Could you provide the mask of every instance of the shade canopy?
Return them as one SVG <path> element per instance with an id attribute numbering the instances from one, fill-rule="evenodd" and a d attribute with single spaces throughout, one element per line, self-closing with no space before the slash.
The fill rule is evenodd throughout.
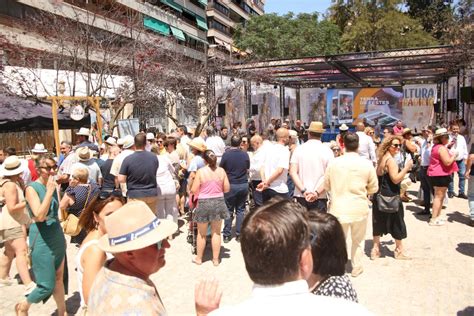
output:
<path id="1" fill-rule="evenodd" d="M 22 131 L 45 130 L 53 130 L 52 110 L 50 105 L 39 103 L 21 98 L 17 96 L 13 96 L 5 94 L 0 94 L 0 108 L 2 109 L 0 112 L 0 133 Z M 66 109 L 63 113 L 58 113 L 58 121 L 60 129 L 77 129 L 81 127 L 90 125 L 90 119 L 89 114 L 86 114 L 82 120 L 78 121 L 73 120 L 69 117 L 69 113 Z"/>
<path id="2" fill-rule="evenodd" d="M 241 74 L 254 78 L 262 78 L 260 81 L 294 88 L 309 87 L 319 87 L 330 84 L 336 86 L 357 86 L 361 87 L 376 86 L 402 85 L 406 83 L 432 83 L 439 82 L 456 73 L 460 66 L 459 61 L 460 51 L 450 46 L 441 46 L 439 47 L 432 47 L 374 52 L 355 53 L 290 59 L 272 60 L 239 64 L 226 67 L 227 74 L 237 77 Z"/>

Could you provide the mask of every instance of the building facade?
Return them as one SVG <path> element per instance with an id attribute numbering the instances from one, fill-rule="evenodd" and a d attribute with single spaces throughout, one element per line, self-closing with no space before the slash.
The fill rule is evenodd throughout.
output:
<path id="1" fill-rule="evenodd" d="M 209 51 L 208 55 L 211 57 L 216 56 L 216 57 L 233 59 L 232 57 L 238 58 L 246 54 L 233 45 L 233 34 L 236 26 L 240 24 L 245 25 L 252 15 L 263 15 L 265 0 L 208 0 L 207 15 L 209 29 L 207 34 L 209 45 Z"/>

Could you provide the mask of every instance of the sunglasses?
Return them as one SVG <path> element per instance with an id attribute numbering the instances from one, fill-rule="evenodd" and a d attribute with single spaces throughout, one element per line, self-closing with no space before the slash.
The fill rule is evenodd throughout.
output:
<path id="1" fill-rule="evenodd" d="M 58 169 L 58 166 L 56 165 L 52 165 L 54 166 L 40 166 L 40 168 L 45 169 L 49 171 L 54 170 L 54 171 Z"/>
<path id="2" fill-rule="evenodd" d="M 122 197 L 122 193 L 121 191 L 116 189 L 117 190 L 109 191 L 101 191 L 99 195 L 99 199 L 102 200 L 104 200 L 110 197 L 111 196 L 118 197 Z"/>
<path id="3" fill-rule="evenodd" d="M 157 143 L 163 143 L 163 141 L 159 140 L 158 139 Z"/>
<path id="4" fill-rule="evenodd" d="M 401 144 L 392 144 L 391 147 L 396 148 L 400 148 L 401 146 Z"/>

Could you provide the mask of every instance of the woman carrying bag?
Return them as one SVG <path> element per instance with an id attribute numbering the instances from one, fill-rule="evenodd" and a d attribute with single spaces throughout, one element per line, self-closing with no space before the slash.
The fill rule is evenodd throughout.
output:
<path id="1" fill-rule="evenodd" d="M 86 236 L 86 232 L 79 227 L 78 220 L 82 212 L 95 197 L 99 194 L 100 190 L 98 185 L 94 183 L 88 183 L 88 178 L 89 176 L 88 169 L 84 168 L 79 168 L 74 170 L 68 187 L 60 203 L 60 208 L 63 215 L 63 228 L 65 233 L 72 236 L 71 239 L 71 243 L 80 245 Z"/>
<path id="2" fill-rule="evenodd" d="M 380 257 L 380 236 L 386 234 L 390 234 L 395 240 L 396 247 L 394 253 L 395 259 L 402 260 L 408 260 L 412 258 L 405 255 L 402 242 L 407 236 L 406 225 L 404 221 L 404 210 L 402 202 L 400 198 L 400 184 L 404 177 L 411 169 L 414 162 L 410 159 L 400 171 L 394 157 L 399 153 L 402 139 L 397 136 L 387 136 L 379 148 L 378 157 L 377 172 L 380 190 L 374 196 L 372 223 L 373 231 L 373 247 L 370 255 L 371 261 Z"/>
<path id="3" fill-rule="evenodd" d="M 23 192 L 24 185 L 21 176 L 27 166 L 20 161 L 17 156 L 8 156 L 0 167 L 0 174 L 3 178 L 0 181 L 0 241 L 4 243 L 6 260 L 2 260 L 2 265 L 0 265 L 0 284 L 3 286 L 12 284 L 11 280 L 8 276 L 13 259 L 16 257 L 16 266 L 22 282 L 25 286 L 25 294 L 30 293 L 36 285 L 32 280 L 28 270 L 27 253 L 28 247 L 26 241 L 26 226 L 30 224 L 31 220 L 26 211 L 26 204 Z"/>

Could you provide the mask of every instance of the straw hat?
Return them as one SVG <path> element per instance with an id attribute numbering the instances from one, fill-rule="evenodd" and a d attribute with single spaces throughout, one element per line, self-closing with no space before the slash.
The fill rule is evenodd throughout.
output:
<path id="1" fill-rule="evenodd" d="M 323 127 L 323 123 L 318 121 L 312 121 L 308 129 L 306 130 L 309 132 L 320 133 L 324 133 L 325 131 L 325 129 Z"/>
<path id="2" fill-rule="evenodd" d="M 402 135 L 404 135 L 412 132 L 413 131 L 409 128 L 404 128 L 402 132 Z"/>
<path id="3" fill-rule="evenodd" d="M 349 129 L 349 128 L 346 124 L 342 124 L 339 128 L 340 131 L 348 131 Z"/>
<path id="4" fill-rule="evenodd" d="M 24 160 L 20 160 L 17 156 L 13 155 L 6 158 L 3 163 L 0 167 L 0 176 L 10 176 L 17 175 L 21 173 L 25 170 L 27 166 L 27 162 Z"/>
<path id="5" fill-rule="evenodd" d="M 147 204 L 141 201 L 133 201 L 126 204 L 111 214 L 105 217 L 105 225 L 107 233 L 99 239 L 98 245 L 104 252 L 117 253 L 135 250 L 144 248 L 154 244 L 172 235 L 178 229 L 177 224 L 170 220 L 162 219 L 157 218 Z"/>
<path id="6" fill-rule="evenodd" d="M 124 149 L 128 149 L 132 147 L 134 144 L 134 137 L 130 135 L 128 135 L 123 138 L 123 147 Z"/>
<path id="7" fill-rule="evenodd" d="M 118 138 L 117 143 L 118 146 L 123 146 L 124 142 L 124 138 Z"/>
<path id="8" fill-rule="evenodd" d="M 45 148 L 44 144 L 40 143 L 36 143 L 34 147 L 31 151 L 33 153 L 45 153 L 49 152 Z"/>
<path id="9" fill-rule="evenodd" d="M 435 131 L 434 138 L 436 138 L 449 135 L 448 130 L 445 128 L 440 128 Z"/>
<path id="10" fill-rule="evenodd" d="M 113 146 L 117 144 L 117 142 L 115 138 L 113 137 L 108 137 L 106 141 L 105 139 L 105 143 L 111 146 Z"/>
<path id="11" fill-rule="evenodd" d="M 87 128 L 82 127 L 76 134 L 76 135 L 89 136 L 90 136 L 90 130 Z"/>
<path id="12" fill-rule="evenodd" d="M 297 131 L 293 130 L 289 130 L 289 136 L 293 138 L 297 138 L 298 136 L 298 135 Z"/>
<path id="13" fill-rule="evenodd" d="M 76 154 L 78 158 L 79 161 L 89 161 L 93 154 L 89 148 L 89 147 L 83 146 L 85 147 L 81 147 L 76 150 Z"/>
<path id="14" fill-rule="evenodd" d="M 187 144 L 191 147 L 201 152 L 203 152 L 207 150 L 207 147 L 204 141 L 201 137 L 198 137 L 193 139 Z"/>
<path id="15" fill-rule="evenodd" d="M 146 140 L 154 140 L 155 138 L 154 134 L 152 133 L 147 133 L 146 136 Z"/>

